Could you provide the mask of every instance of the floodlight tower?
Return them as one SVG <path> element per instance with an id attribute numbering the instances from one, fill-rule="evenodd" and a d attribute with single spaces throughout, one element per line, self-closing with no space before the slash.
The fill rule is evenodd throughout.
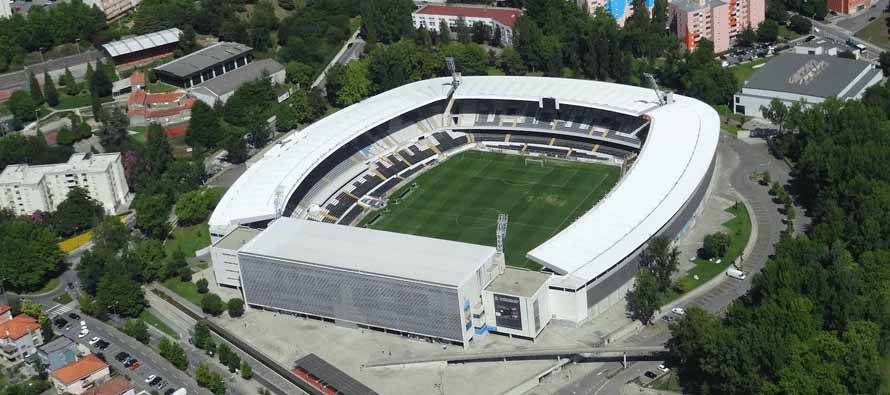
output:
<path id="1" fill-rule="evenodd" d="M 674 101 L 672 92 L 662 93 L 658 87 L 657 83 L 654 77 L 651 73 L 644 73 L 644 76 L 647 80 L 650 86 L 654 91 L 658 99 L 659 106 L 673 103 Z"/>
<path id="2" fill-rule="evenodd" d="M 274 192 L 273 201 L 275 212 L 275 217 L 276 219 L 281 217 L 283 212 L 282 204 L 284 192 L 283 190 L 283 186 L 279 184 L 276 188 Z"/>
<path id="3" fill-rule="evenodd" d="M 448 70 L 452 77 L 452 87 L 451 92 L 457 89 L 461 82 L 461 73 L 456 71 L 455 61 L 453 57 L 446 57 L 445 60 L 446 66 Z"/>
<path id="4" fill-rule="evenodd" d="M 507 233 L 508 219 L 508 215 L 504 213 L 499 213 L 496 232 L 496 249 L 497 253 L 496 256 L 498 271 L 499 273 L 503 273 L 505 265 L 504 250 L 504 243 Z"/>

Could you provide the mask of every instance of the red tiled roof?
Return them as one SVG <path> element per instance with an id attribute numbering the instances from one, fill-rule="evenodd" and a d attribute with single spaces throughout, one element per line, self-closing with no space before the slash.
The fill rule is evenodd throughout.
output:
<path id="1" fill-rule="evenodd" d="M 39 330 L 40 326 L 37 321 L 37 320 L 25 314 L 20 314 L 7 321 L 0 324 L 0 339 L 10 338 L 16 340 L 24 336 L 33 331 Z"/>
<path id="2" fill-rule="evenodd" d="M 10 310 L 12 308 L 8 305 L 4 304 L 0 304 L 0 314 L 4 314 Z"/>
<path id="3" fill-rule="evenodd" d="M 144 90 L 140 89 L 134 89 L 128 96 L 128 105 L 144 105 L 146 98 L 147 94 Z"/>
<path id="4" fill-rule="evenodd" d="M 136 85 L 143 86 L 145 85 L 145 77 L 144 73 L 140 72 L 133 72 L 130 77 L 130 84 L 134 86 Z"/>
<path id="5" fill-rule="evenodd" d="M 67 385 L 75 381 L 90 375 L 100 370 L 109 367 L 106 363 L 93 354 L 88 354 L 80 359 L 52 372 L 53 377 Z"/>
<path id="6" fill-rule="evenodd" d="M 522 10 L 511 8 L 480 7 L 444 6 L 442 5 L 427 5 L 414 12 L 418 14 L 456 16 L 486 18 L 493 19 L 504 25 L 512 28 L 517 18 L 522 15 Z"/>
<path id="7" fill-rule="evenodd" d="M 121 376 L 115 378 L 88 390 L 83 393 L 83 395 L 119 395 L 133 388 L 133 387 L 127 379 Z"/>
<path id="8" fill-rule="evenodd" d="M 168 138 L 176 137 L 181 136 L 185 134 L 189 124 L 183 124 L 181 125 L 174 126 L 165 129 L 165 133 Z"/>
<path id="9" fill-rule="evenodd" d="M 181 92 L 170 92 L 166 93 L 148 94 L 146 100 L 146 104 L 171 103 L 175 102 L 182 98 L 185 94 Z"/>

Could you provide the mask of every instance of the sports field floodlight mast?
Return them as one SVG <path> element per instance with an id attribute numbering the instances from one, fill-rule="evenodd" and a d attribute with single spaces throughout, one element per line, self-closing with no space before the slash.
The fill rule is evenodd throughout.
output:
<path id="1" fill-rule="evenodd" d="M 497 253 L 503 255 L 504 251 L 504 241 L 506 237 L 507 232 L 508 218 L 508 214 L 502 213 L 498 215 L 497 229 L 496 232 L 497 249 Z"/>
<path id="2" fill-rule="evenodd" d="M 644 73 L 644 76 L 647 80 L 650 86 L 655 92 L 658 99 L 659 106 L 673 103 L 674 101 L 672 92 L 662 93 L 658 87 L 658 85 L 654 77 L 651 73 Z"/>
<path id="3" fill-rule="evenodd" d="M 448 70 L 452 77 L 452 91 L 457 89 L 461 82 L 461 73 L 456 71 L 455 61 L 453 57 L 446 57 L 445 60 L 446 66 Z"/>

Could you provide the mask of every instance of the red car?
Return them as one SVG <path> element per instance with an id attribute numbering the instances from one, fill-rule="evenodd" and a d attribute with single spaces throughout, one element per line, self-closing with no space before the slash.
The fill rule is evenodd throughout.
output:
<path id="1" fill-rule="evenodd" d="M 128 370 L 133 371 L 139 367 L 140 365 L 140 363 L 138 361 L 133 363 L 128 367 Z"/>

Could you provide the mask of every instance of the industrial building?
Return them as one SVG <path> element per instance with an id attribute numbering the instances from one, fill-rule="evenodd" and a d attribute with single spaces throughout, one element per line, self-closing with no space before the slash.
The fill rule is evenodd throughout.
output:
<path id="1" fill-rule="evenodd" d="M 390 90 L 329 115 L 273 146 L 228 189 L 209 220 L 215 273 L 220 284 L 242 287 L 248 304 L 313 317 L 462 343 L 490 331 L 533 339 L 551 319 L 580 324 L 619 302 L 633 283 L 642 251 L 654 236 L 683 237 L 698 217 L 713 172 L 719 131 L 719 118 L 711 106 L 681 95 L 662 95 L 650 89 L 595 81 L 537 77 L 481 76 L 457 79 L 441 78 L 419 81 Z M 365 209 L 364 197 L 383 197 L 433 161 L 443 161 L 462 149 L 509 150 L 511 146 L 527 155 L 538 149 L 571 160 L 603 161 L 621 166 L 634 158 L 618 185 L 601 201 L 548 240 L 528 252 L 527 257 L 545 268 L 539 273 L 504 267 L 489 277 L 466 281 L 477 273 L 488 273 L 489 261 L 497 252 L 492 248 L 344 226 L 352 224 Z M 433 329 L 424 321 L 400 320 L 401 315 L 426 317 L 409 298 L 423 294 L 441 322 Z M 387 294 L 401 302 L 388 306 L 385 299 L 367 299 L 375 292 L 399 285 L 412 295 Z M 459 251 L 478 251 L 454 257 Z M 266 229 L 259 234 L 244 229 Z"/>
<path id="2" fill-rule="evenodd" d="M 262 78 L 268 78 L 271 84 L 283 84 L 285 80 L 285 67 L 279 63 L 272 59 L 264 59 L 254 61 L 242 67 L 237 68 L 220 76 L 196 85 L 189 89 L 189 94 L 211 106 L 215 105 L 217 101 L 225 103 L 242 84 Z"/>
<path id="3" fill-rule="evenodd" d="M 66 199 L 70 190 L 75 187 L 79 187 L 87 191 L 91 198 L 100 203 L 108 214 L 115 214 L 130 203 L 131 197 L 125 176 L 120 153 L 96 154 L 73 154 L 66 163 L 43 165 L 32 165 L 22 164 L 8 165 L 0 175 L 0 208 L 11 209 L 16 215 L 25 215 L 37 211 L 50 212 L 55 211 L 59 204 Z"/>
<path id="4" fill-rule="evenodd" d="M 773 99 L 778 99 L 789 106 L 796 102 L 803 102 L 807 105 L 819 103 L 830 97 L 846 100 L 860 98 L 867 88 L 882 81 L 882 71 L 874 65 L 868 62 L 826 55 L 809 55 L 793 53 L 786 53 L 772 58 L 745 82 L 740 92 L 734 95 L 734 112 L 748 116 L 762 118 L 761 106 L 767 107 Z"/>
<path id="5" fill-rule="evenodd" d="M 244 66 L 253 61 L 252 48 L 243 44 L 232 42 L 220 42 L 207 47 L 154 68 L 156 75 L 160 81 L 183 88 L 189 88 L 218 77 Z"/>
<path id="6" fill-rule="evenodd" d="M 430 31 L 438 33 L 440 24 L 443 19 L 447 23 L 451 31 L 456 32 L 459 19 L 463 18 L 466 25 L 471 28 L 475 23 L 480 22 L 488 26 L 493 34 L 496 30 L 500 30 L 501 44 L 512 47 L 513 28 L 516 21 L 522 14 L 522 10 L 514 8 L 492 7 L 465 5 L 424 5 L 411 14 L 415 29 L 424 28 Z"/>
<path id="7" fill-rule="evenodd" d="M 127 38 L 102 45 L 103 51 L 112 58 L 117 68 L 122 69 L 139 66 L 168 56 L 172 56 L 183 33 L 179 28 L 172 28 L 138 36 Z"/>

